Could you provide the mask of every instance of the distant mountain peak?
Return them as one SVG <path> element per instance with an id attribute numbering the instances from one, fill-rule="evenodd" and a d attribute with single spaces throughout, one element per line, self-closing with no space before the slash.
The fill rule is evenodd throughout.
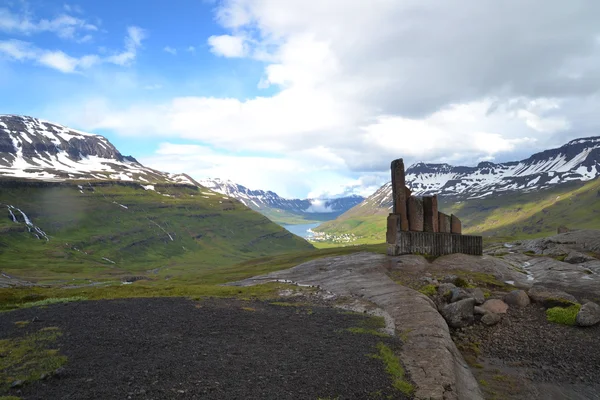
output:
<path id="1" fill-rule="evenodd" d="M 43 180 L 54 180 L 91 179 L 137 181 L 144 183 L 194 183 L 182 175 L 168 174 L 145 167 L 132 156 L 124 156 L 103 136 L 72 129 L 58 124 L 28 116 L 12 115 L 0 115 L 0 177 L 13 177 Z"/>

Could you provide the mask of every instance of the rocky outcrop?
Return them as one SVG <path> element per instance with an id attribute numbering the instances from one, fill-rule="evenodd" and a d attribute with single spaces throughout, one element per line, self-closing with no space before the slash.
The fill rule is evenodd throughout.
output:
<path id="1" fill-rule="evenodd" d="M 325 258 L 305 263 L 284 271 L 280 271 L 236 283 L 236 285 L 250 285 L 282 279 L 320 287 L 335 295 L 346 296 L 356 296 L 372 302 L 387 312 L 393 319 L 396 325 L 396 331 L 402 335 L 404 343 L 400 353 L 400 358 L 417 387 L 415 394 L 415 399 L 450 400 L 468 400 L 483 399 L 478 385 L 451 338 L 447 324 L 438 312 L 434 303 L 426 296 L 413 290 L 395 283 L 388 277 L 389 260 L 386 256 L 367 253 L 358 253 L 348 256 Z M 407 256 L 405 258 L 417 262 L 423 257 Z"/>

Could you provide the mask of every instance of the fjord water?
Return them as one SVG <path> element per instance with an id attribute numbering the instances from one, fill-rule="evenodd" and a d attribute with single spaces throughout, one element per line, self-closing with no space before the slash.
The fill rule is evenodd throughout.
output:
<path id="1" fill-rule="evenodd" d="M 315 228 L 323 222 L 317 222 L 319 223 L 304 224 L 286 225 L 282 225 L 285 229 L 296 235 L 304 238 L 308 238 L 313 236 L 313 232 L 308 231 Z"/>

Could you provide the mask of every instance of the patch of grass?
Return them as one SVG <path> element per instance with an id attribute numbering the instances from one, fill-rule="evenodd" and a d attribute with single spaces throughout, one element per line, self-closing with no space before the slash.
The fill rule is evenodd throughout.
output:
<path id="1" fill-rule="evenodd" d="M 367 334 L 380 337 L 390 337 L 390 335 L 375 329 L 372 329 L 360 327 L 350 327 L 352 328 L 347 328 L 346 331 L 357 334 Z"/>
<path id="2" fill-rule="evenodd" d="M 241 309 L 245 311 L 251 312 L 255 312 L 256 310 L 255 308 L 249 307 L 242 307 Z"/>
<path id="3" fill-rule="evenodd" d="M 4 390 L 8 389 L 13 382 L 18 381 L 29 382 L 41 379 L 42 375 L 51 373 L 66 363 L 67 357 L 60 355 L 57 350 L 48 348 L 61 334 L 60 330 L 55 327 L 48 327 L 34 333 L 18 338 L 0 340 L 0 389 Z"/>
<path id="4" fill-rule="evenodd" d="M 0 396 L 0 400 L 22 400 L 22 398 L 21 397 L 11 396 Z"/>
<path id="5" fill-rule="evenodd" d="M 578 303 L 565 308 L 561 307 L 557 307 L 549 308 L 546 312 L 546 317 L 549 322 L 572 326 L 576 324 L 576 317 L 581 307 Z"/>
<path id="6" fill-rule="evenodd" d="M 564 262 L 565 258 L 566 260 L 567 254 L 563 254 L 565 255 L 554 256 L 553 258 L 558 261 Z"/>
<path id="7" fill-rule="evenodd" d="M 437 293 L 437 287 L 434 285 L 431 284 L 424 286 L 418 291 L 421 292 L 421 293 L 431 297 L 436 295 Z"/>
<path id="8" fill-rule="evenodd" d="M 16 321 L 15 324 L 17 327 L 22 328 L 26 326 L 31 322 L 29 321 Z"/>
<path id="9" fill-rule="evenodd" d="M 43 300 L 32 302 L 24 303 L 20 308 L 40 307 L 55 304 L 65 303 L 79 301 L 84 301 L 88 298 L 81 296 L 72 296 L 74 297 L 58 298 L 48 298 Z"/>
<path id="10" fill-rule="evenodd" d="M 489 386 L 489 384 L 486 380 L 482 379 L 481 380 L 480 378 L 479 383 L 481 386 L 485 387 Z"/>
<path id="11" fill-rule="evenodd" d="M 391 378 L 393 387 L 406 395 L 410 396 L 414 391 L 414 385 L 407 380 L 405 371 L 400 362 L 400 359 L 394 354 L 393 350 L 382 342 L 377 343 L 378 354 L 371 356 L 375 358 L 382 360 L 385 366 L 386 371 Z"/>

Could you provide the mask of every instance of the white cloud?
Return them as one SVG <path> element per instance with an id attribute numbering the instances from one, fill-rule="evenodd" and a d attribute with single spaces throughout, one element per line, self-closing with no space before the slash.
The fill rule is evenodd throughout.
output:
<path id="1" fill-rule="evenodd" d="M 221 35 L 219 36 L 210 36 L 208 39 L 208 43 L 211 47 L 211 51 L 215 54 L 221 56 L 231 58 L 237 58 L 246 56 L 246 45 L 243 37 L 227 35 Z"/>
<path id="2" fill-rule="evenodd" d="M 64 73 L 73 73 L 88 69 L 96 65 L 103 63 L 110 63 L 123 66 L 131 63 L 136 58 L 137 50 L 141 45 L 141 41 L 145 38 L 145 31 L 137 27 L 129 27 L 127 36 L 125 40 L 125 51 L 104 57 L 94 54 L 89 54 L 78 57 L 73 57 L 59 50 L 49 50 L 38 48 L 31 43 L 13 39 L 9 40 L 0 41 L 0 55 L 3 55 L 14 61 L 33 61 L 41 65 L 52 68 Z"/>
<path id="3" fill-rule="evenodd" d="M 197 50 L 196 49 L 194 46 L 188 46 L 189 47 L 185 50 L 188 52 L 193 53 Z"/>
<path id="4" fill-rule="evenodd" d="M 78 36 L 80 32 L 92 32 L 98 30 L 97 26 L 88 22 L 83 19 L 74 17 L 67 14 L 63 14 L 51 19 L 46 19 L 32 20 L 27 13 L 16 14 L 5 8 L 0 8 L 0 31 L 19 34 L 27 36 L 43 32 L 51 32 L 64 39 L 71 39 L 79 41 L 84 37 L 90 35 L 85 33 L 82 37 Z M 68 6 L 67 12 L 76 11 Z"/>
<path id="5" fill-rule="evenodd" d="M 170 54 L 175 55 L 177 54 L 177 50 L 176 49 L 169 46 L 167 46 L 163 48 L 163 52 L 164 51 Z"/>
<path id="6" fill-rule="evenodd" d="M 600 26 L 597 22 L 600 2 L 589 0 L 573 2 L 508 0 L 501 2 L 462 0 L 457 3 L 422 0 L 387 1 L 335 0 L 308 3 L 304 0 L 223 0 L 218 3 L 216 19 L 228 33 L 207 38 L 213 54 L 230 58 L 249 57 L 265 63 L 264 76 L 256 83 L 262 88 L 272 87 L 274 95 L 247 98 L 177 97 L 163 101 L 146 100 L 123 106 L 104 98 L 65 107 L 62 120 L 85 129 L 107 129 L 126 135 L 169 137 L 199 141 L 227 152 L 245 151 L 273 153 L 277 158 L 275 165 L 285 171 L 308 166 L 324 175 L 306 184 L 314 193 L 326 193 L 334 175 L 343 184 L 340 191 L 375 185 L 369 179 L 386 179 L 390 160 L 399 157 L 412 161 L 471 163 L 484 159 L 500 161 L 524 156 L 549 146 L 559 145 L 572 138 L 600 133 L 600 117 L 596 111 L 600 106 Z M 258 180 L 257 173 L 287 179 L 261 159 L 251 175 L 237 169 L 243 179 Z M 300 187 L 305 187 L 303 177 L 295 172 L 290 175 Z M 234 171 L 221 166 L 215 170 L 229 175 Z"/>

